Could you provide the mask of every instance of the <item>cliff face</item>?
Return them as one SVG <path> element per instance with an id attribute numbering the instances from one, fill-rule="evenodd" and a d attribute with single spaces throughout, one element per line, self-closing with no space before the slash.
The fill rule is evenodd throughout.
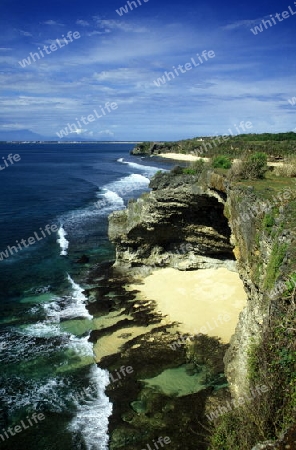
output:
<path id="1" fill-rule="evenodd" d="M 286 274 L 292 273 L 295 269 L 293 247 L 295 236 L 293 209 L 295 205 L 295 189 L 283 186 L 280 190 L 267 187 L 262 190 L 262 181 L 258 191 L 256 183 L 251 186 L 241 184 L 231 185 L 222 176 L 209 172 L 200 179 L 190 175 L 173 176 L 169 174 L 160 176 L 151 182 L 152 192 L 129 204 L 126 210 L 113 213 L 110 218 L 109 236 L 116 246 L 117 255 L 116 266 L 134 268 L 141 266 L 172 266 L 184 270 L 233 264 L 235 254 L 236 266 L 248 296 L 247 306 L 241 314 L 236 330 L 224 359 L 227 378 L 232 396 L 236 398 L 248 396 L 254 380 L 250 376 L 249 355 L 251 347 L 260 341 L 270 322 L 284 313 L 284 307 L 281 297 Z M 268 395 L 273 396 L 271 385 Z"/>
<path id="2" fill-rule="evenodd" d="M 109 233 L 110 240 L 115 243 L 117 252 L 116 265 L 131 268 L 144 265 L 149 267 L 172 266 L 182 269 L 204 268 L 224 264 L 224 260 L 233 260 L 233 246 L 230 242 L 231 231 L 227 220 L 223 214 L 224 205 L 222 197 L 216 194 L 208 187 L 199 185 L 197 177 L 190 175 L 179 175 L 161 174 L 151 182 L 152 193 L 146 194 L 136 201 L 130 202 L 127 209 L 115 212 L 110 216 Z"/>
<path id="3" fill-rule="evenodd" d="M 283 286 L 288 274 L 292 272 L 290 255 L 288 249 L 295 240 L 295 235 L 292 225 L 286 222 L 289 214 L 290 201 L 295 197 L 295 191 L 285 187 L 275 196 L 268 197 L 255 195 L 252 189 L 237 187 L 233 189 L 229 188 L 227 194 L 227 209 L 229 213 L 229 224 L 232 230 L 231 242 L 236 246 L 234 252 L 236 256 L 238 270 L 248 296 L 247 306 L 241 314 L 235 333 L 232 338 L 229 349 L 225 357 L 226 373 L 233 397 L 245 396 L 250 392 L 249 355 L 250 347 L 259 342 L 265 329 L 273 318 L 283 313 L 280 297 L 283 291 Z"/>
<path id="4" fill-rule="evenodd" d="M 173 144 L 169 143 L 165 144 L 166 143 L 160 143 L 146 142 L 144 143 L 138 144 L 131 152 L 131 154 L 136 155 L 145 155 L 143 156 L 152 155 L 156 155 L 160 153 L 164 153 L 172 151 Z"/>

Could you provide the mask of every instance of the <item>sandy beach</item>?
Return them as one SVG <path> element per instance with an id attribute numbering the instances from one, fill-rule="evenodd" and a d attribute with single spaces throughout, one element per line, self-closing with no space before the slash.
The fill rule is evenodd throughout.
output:
<path id="1" fill-rule="evenodd" d="M 172 153 L 163 153 L 163 154 L 156 155 L 163 158 L 165 158 L 172 159 L 180 161 L 185 161 L 192 162 L 202 159 L 207 162 L 208 160 L 209 162 L 209 158 L 204 158 L 193 155 L 186 154 Z"/>
<path id="2" fill-rule="evenodd" d="M 247 297 L 238 274 L 225 268 L 190 271 L 181 271 L 171 268 L 166 268 L 155 271 L 143 280 L 142 284 L 130 285 L 126 288 L 140 291 L 139 298 L 157 301 L 157 309 L 165 316 L 168 323 L 179 322 L 179 329 L 181 333 L 197 334 L 202 333 L 211 336 L 219 336 L 224 343 L 228 343 L 237 325 L 239 314 L 246 304 Z"/>
<path id="3" fill-rule="evenodd" d="M 203 157 L 201 157 L 189 154 L 169 153 L 165 153 L 161 154 L 156 155 L 163 158 L 172 159 L 178 161 L 193 162 L 201 159 L 205 161 L 205 162 L 209 162 L 211 158 Z M 278 167 L 286 165 L 282 162 L 267 162 L 267 166 L 272 167 Z M 240 161 L 239 159 L 234 159 L 232 163 L 236 163 Z"/>

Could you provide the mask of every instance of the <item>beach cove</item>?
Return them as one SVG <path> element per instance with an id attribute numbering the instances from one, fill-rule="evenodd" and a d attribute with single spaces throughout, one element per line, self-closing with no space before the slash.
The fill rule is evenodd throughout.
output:
<path id="1" fill-rule="evenodd" d="M 127 288 L 139 290 L 144 301 L 153 300 L 157 301 L 157 310 L 170 322 L 179 322 L 179 329 L 181 333 L 188 333 L 192 335 L 200 333 L 213 337 L 218 337 L 225 343 L 229 342 L 237 324 L 239 314 L 246 304 L 247 297 L 238 273 L 232 272 L 225 268 L 190 271 L 181 271 L 171 268 L 165 268 L 154 272 L 143 280 L 141 284 L 132 285 Z"/>

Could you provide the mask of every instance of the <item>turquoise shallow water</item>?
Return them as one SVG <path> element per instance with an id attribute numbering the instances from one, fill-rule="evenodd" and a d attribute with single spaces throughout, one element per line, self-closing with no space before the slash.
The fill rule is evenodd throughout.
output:
<path id="1" fill-rule="evenodd" d="M 108 418 L 113 408 L 104 392 L 108 379 L 108 373 L 94 365 L 92 345 L 88 341 L 88 335 L 93 326 L 92 318 L 86 308 L 81 281 L 86 271 L 92 264 L 111 260 L 114 256 L 114 250 L 107 237 L 107 217 L 113 210 L 123 208 L 129 199 L 137 196 L 148 188 L 149 178 L 161 167 L 169 167 L 168 163 L 152 165 L 150 160 L 140 161 L 128 154 L 133 145 L 111 144 L 0 144 L 0 152 L 3 157 L 9 153 L 21 155 L 21 161 L 1 174 L 0 221 L 0 295 L 0 360 L 1 364 L 0 381 L 0 444 L 3 449 L 55 450 L 60 449 L 102 450 L 108 448 Z M 6 256 L 8 248 L 34 235 L 49 224 L 55 224 L 60 232 L 50 234 L 34 244 Z M 36 412 L 44 415 L 45 419 L 13 435 L 9 432 L 32 416 Z M 89 264 L 83 265 L 74 262 L 85 253 L 89 258 Z M 90 385 L 92 390 L 82 395 Z"/>

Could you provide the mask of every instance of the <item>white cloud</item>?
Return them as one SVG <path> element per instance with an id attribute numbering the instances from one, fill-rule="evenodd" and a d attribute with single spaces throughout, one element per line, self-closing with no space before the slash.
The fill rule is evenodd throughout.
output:
<path id="1" fill-rule="evenodd" d="M 80 20 L 82 19 L 78 20 L 77 19 L 76 24 L 81 26 L 86 27 L 90 26 L 89 22 L 85 20 Z"/>
<path id="2" fill-rule="evenodd" d="M 105 130 L 103 130 L 98 133 L 99 135 L 108 136 L 114 136 L 114 133 L 111 131 L 107 129 Z"/>
<path id="3" fill-rule="evenodd" d="M 91 32 L 87 32 L 87 36 L 92 37 L 90 36 L 97 35 L 103 35 L 111 32 L 110 30 L 98 31 L 95 30 Z"/>
<path id="4" fill-rule="evenodd" d="M 78 135 L 85 133 L 87 130 L 88 129 L 79 129 L 77 128 L 76 130 L 72 132 L 71 130 L 71 133 L 74 133 Z"/>
<path id="5" fill-rule="evenodd" d="M 7 130 L 18 130 L 25 129 L 26 127 L 25 125 L 16 123 L 7 123 L 9 124 L 4 124 L 0 125 L 0 128 L 5 130 L 9 129 Z"/>
<path id="6" fill-rule="evenodd" d="M 64 24 L 60 23 L 56 22 L 58 21 L 51 20 L 47 20 L 47 21 L 42 22 L 42 24 L 53 26 L 53 25 L 60 26 L 64 26 Z"/>
<path id="7" fill-rule="evenodd" d="M 262 131 L 275 127 L 287 129 L 295 126 L 294 111 L 286 101 L 295 95 L 295 76 L 290 75 L 292 62 L 287 60 L 285 76 L 279 73 L 266 44 L 257 44 L 253 49 L 244 37 L 234 41 L 230 31 L 249 26 L 261 19 L 239 21 L 226 25 L 228 32 L 217 27 L 210 32 L 181 24 L 164 24 L 147 17 L 145 22 L 148 32 L 135 34 L 135 30 L 145 30 L 140 21 L 135 23 L 134 16 L 128 16 L 129 23 L 96 17 L 95 21 L 78 19 L 75 24 L 85 28 L 83 35 L 95 36 L 85 40 L 84 45 L 62 52 L 57 52 L 27 67 L 25 71 L 19 67 L 18 60 L 27 56 L 32 49 L 26 39 L 15 32 L 0 52 L 3 69 L 0 74 L 0 95 L 1 115 L 6 124 L 6 129 L 26 128 L 47 136 L 55 136 L 55 132 L 83 115 L 89 114 L 107 101 L 117 103 L 119 107 L 112 117 L 104 117 L 97 126 L 88 127 L 96 138 L 105 135 L 107 139 L 115 129 L 119 139 L 170 139 L 223 132 L 241 120 L 251 120 Z M 204 50 L 215 50 L 216 57 L 199 67 L 187 72 L 158 88 L 152 82 L 179 64 L 183 65 Z M 39 40 L 49 39 L 54 28 L 43 26 Z M 91 136 L 89 131 L 81 129 L 78 133 Z M 16 50 L 14 39 L 19 39 L 20 44 Z M 56 21 L 47 21 L 49 25 L 57 25 Z M 278 51 L 278 67 L 282 57 Z M 15 48 L 13 52 L 8 50 L 9 45 Z M 49 44 L 56 42 L 48 40 Z"/>
<path id="8" fill-rule="evenodd" d="M 102 19 L 98 16 L 94 16 L 94 20 L 99 28 L 104 29 L 116 30 L 120 30 L 126 32 L 130 32 L 143 33 L 148 31 L 149 30 L 145 27 L 139 26 L 137 24 L 124 22 L 123 20 L 106 19 Z"/>
<path id="9" fill-rule="evenodd" d="M 21 35 L 23 36 L 30 37 L 28 36 L 33 36 L 32 33 L 28 32 L 29 31 L 18 30 Z"/>
<path id="10" fill-rule="evenodd" d="M 222 27 L 223 30 L 232 30 L 240 28 L 248 28 L 253 26 L 257 24 L 263 20 L 267 18 L 269 18 L 269 16 L 265 16 L 257 19 L 252 19 L 238 20 L 234 22 Z"/>
<path id="11" fill-rule="evenodd" d="M 107 71 L 103 71 L 99 73 L 94 73 L 93 78 L 98 81 L 114 83 L 121 84 L 129 84 L 134 83 L 132 84 L 138 83 L 140 79 L 144 79 L 149 81 L 150 71 L 145 69 L 131 68 L 119 68 L 113 70 Z"/>

